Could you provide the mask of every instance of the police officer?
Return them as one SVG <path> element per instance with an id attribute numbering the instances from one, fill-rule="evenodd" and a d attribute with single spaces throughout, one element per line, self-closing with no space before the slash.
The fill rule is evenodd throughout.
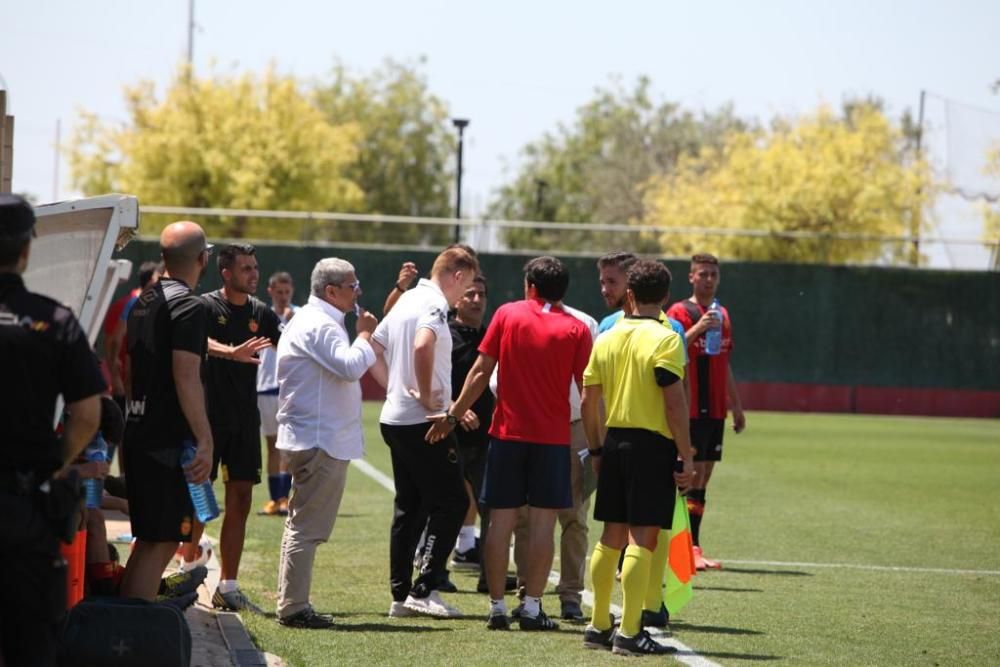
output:
<path id="1" fill-rule="evenodd" d="M 66 523 L 74 504 L 72 494 L 58 494 L 63 485 L 51 481 L 52 476 L 76 456 L 94 436 L 99 424 L 100 397 L 106 386 L 84 332 L 70 310 L 53 300 L 27 291 L 20 274 L 27 268 L 36 219 L 31 207 L 21 197 L 0 193 L 0 364 L 4 374 L 0 396 L 0 422 L 5 430 L 0 441 L 0 516 L 6 517 L 6 525 L 0 532 L 0 589 L 4 592 L 0 611 L 0 662 L 9 665 L 55 665 L 56 629 L 66 605 L 66 573 L 59 549 L 58 524 Z M 62 395 L 69 412 L 60 438 L 53 430 L 57 396 Z"/>

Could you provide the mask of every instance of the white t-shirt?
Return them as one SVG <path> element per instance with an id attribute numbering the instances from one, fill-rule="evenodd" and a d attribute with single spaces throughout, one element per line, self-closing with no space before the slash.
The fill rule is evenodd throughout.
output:
<path id="1" fill-rule="evenodd" d="M 275 348 L 270 346 L 257 353 L 261 363 L 258 367 L 257 378 L 257 393 L 264 393 L 277 394 L 278 387 L 277 368 L 277 353 Z M 279 314 L 278 317 L 282 325 L 281 330 L 288 321 Z M 293 313 L 298 310 L 298 306 L 290 305 Z"/>
<path id="2" fill-rule="evenodd" d="M 414 369 L 414 343 L 417 330 L 424 328 L 431 330 L 436 336 L 432 377 L 432 390 L 440 399 L 440 410 L 446 409 L 451 400 L 451 366 L 452 338 L 447 321 L 448 303 L 443 293 L 436 284 L 426 279 L 421 279 L 416 286 L 403 294 L 389 313 L 378 325 L 371 340 L 386 349 L 384 354 L 388 369 L 387 395 L 380 417 L 380 423 L 392 425 L 413 425 L 427 422 L 428 409 L 409 394 L 409 389 L 418 389 Z"/>
<path id="3" fill-rule="evenodd" d="M 565 311 L 586 325 L 591 335 L 592 339 L 596 339 L 598 335 L 598 323 L 594 318 L 583 312 L 568 306 L 564 302 L 562 306 Z M 571 422 L 576 421 L 581 419 L 581 398 L 580 391 L 576 384 L 575 380 L 571 380 L 569 394 Z"/>
<path id="4" fill-rule="evenodd" d="M 570 379 L 569 396 L 571 422 L 577 421 L 581 419 L 581 398 L 580 391 L 576 384 L 575 380 Z M 598 324 L 596 320 L 587 314 L 574 308 L 570 307 L 563 303 L 562 307 L 566 312 L 585 324 L 590 332 L 592 339 L 596 339 L 598 335 Z M 489 389 L 496 395 L 498 395 L 498 375 L 499 363 L 494 368 L 489 383 Z"/>

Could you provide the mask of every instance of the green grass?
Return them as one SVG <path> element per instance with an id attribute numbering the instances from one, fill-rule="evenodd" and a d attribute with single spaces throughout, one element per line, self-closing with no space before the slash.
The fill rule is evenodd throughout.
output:
<path id="1" fill-rule="evenodd" d="M 842 569 L 811 565 L 775 566 L 732 561 L 764 561 L 1000 571 L 1000 421 L 752 413 L 744 435 L 727 434 L 725 462 L 718 467 L 710 487 L 702 540 L 708 555 L 723 560 L 726 569 L 697 576 L 695 598 L 673 623 L 676 637 L 708 659 L 727 665 L 779 662 L 798 665 L 980 665 L 1000 663 L 1000 575 Z M 468 614 L 466 620 L 388 619 L 388 542 L 392 495 L 354 467 L 330 543 L 319 549 L 311 598 L 317 610 L 334 613 L 337 630 L 316 632 L 281 628 L 272 617 L 242 615 L 258 646 L 294 665 L 345 664 L 607 664 L 612 656 L 580 648 L 581 626 L 564 624 L 561 632 L 541 635 L 485 631 L 486 597 L 471 592 L 445 596 Z M 274 609 L 281 520 L 252 515 L 240 577 L 241 586 L 266 609 Z M 391 475 L 388 452 L 377 432 L 378 404 L 365 405 L 368 462 Z M 474 575 L 452 573 L 460 589 L 474 590 Z M 255 508 L 266 500 L 266 483 L 256 489 Z M 559 610 L 556 597 L 545 598 L 550 612 Z M 592 523 L 592 544 L 600 529 Z"/>

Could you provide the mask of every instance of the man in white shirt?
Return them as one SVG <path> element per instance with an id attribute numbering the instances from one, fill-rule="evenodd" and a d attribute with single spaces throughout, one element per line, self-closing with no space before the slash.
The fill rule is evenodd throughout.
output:
<path id="1" fill-rule="evenodd" d="M 277 355 L 275 348 L 267 347 L 258 353 L 260 362 L 257 373 L 257 399 L 261 425 L 261 434 L 265 439 L 267 446 L 267 465 L 269 499 L 260 512 L 264 515 L 286 515 L 291 484 L 291 476 L 288 472 L 286 459 L 276 450 L 278 398 Z M 282 271 L 273 274 L 269 277 L 267 290 L 271 300 L 271 308 L 278 317 L 282 325 L 286 325 L 298 308 L 292 302 L 294 291 L 294 284 L 290 274 Z"/>
<path id="2" fill-rule="evenodd" d="M 447 578 L 446 566 L 469 504 L 458 459 L 454 437 L 430 446 L 423 439 L 430 425 L 427 415 L 443 412 L 451 398 L 451 365 L 452 339 L 447 320 L 448 309 L 468 290 L 479 268 L 477 259 L 458 247 L 447 249 L 436 258 L 429 277 L 404 293 L 372 335 L 372 347 L 385 360 L 387 397 L 380 418 L 381 432 L 391 452 L 395 489 L 395 509 L 390 541 L 390 583 L 393 600 L 388 616 L 398 617 L 422 614 L 446 618 L 460 618 L 461 612 L 442 601 L 435 587 Z M 413 551 L 426 524 L 427 537 L 417 581 L 413 581 Z M 470 410 L 462 419 L 476 420 Z"/>
<path id="3" fill-rule="evenodd" d="M 357 337 L 352 345 L 345 327 L 345 313 L 355 310 L 361 290 L 353 266 L 344 260 L 328 257 L 317 262 L 311 277 L 311 296 L 286 327 L 277 349 L 277 368 L 279 399 L 277 448 L 285 452 L 293 478 L 292 489 L 282 542 L 279 568 L 277 618 L 282 625 L 301 628 L 320 629 L 333 626 L 331 616 L 315 612 L 309 602 L 313 562 L 318 545 L 329 540 L 346 483 L 349 461 L 363 456 L 362 395 L 359 380 L 377 359 L 369 341 L 378 321 L 368 311 L 360 311 L 356 325 Z"/>

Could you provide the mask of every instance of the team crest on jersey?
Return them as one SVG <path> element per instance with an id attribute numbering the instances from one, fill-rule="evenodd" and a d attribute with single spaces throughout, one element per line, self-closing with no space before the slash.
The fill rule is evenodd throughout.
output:
<path id="1" fill-rule="evenodd" d="M 218 324 L 223 326 L 227 324 L 228 320 L 226 316 L 224 315 L 219 315 L 217 319 Z"/>
<path id="2" fill-rule="evenodd" d="M 257 332 L 259 328 L 259 324 L 255 321 L 254 320 L 250 320 L 249 325 L 249 329 L 251 333 L 255 333 Z"/>

